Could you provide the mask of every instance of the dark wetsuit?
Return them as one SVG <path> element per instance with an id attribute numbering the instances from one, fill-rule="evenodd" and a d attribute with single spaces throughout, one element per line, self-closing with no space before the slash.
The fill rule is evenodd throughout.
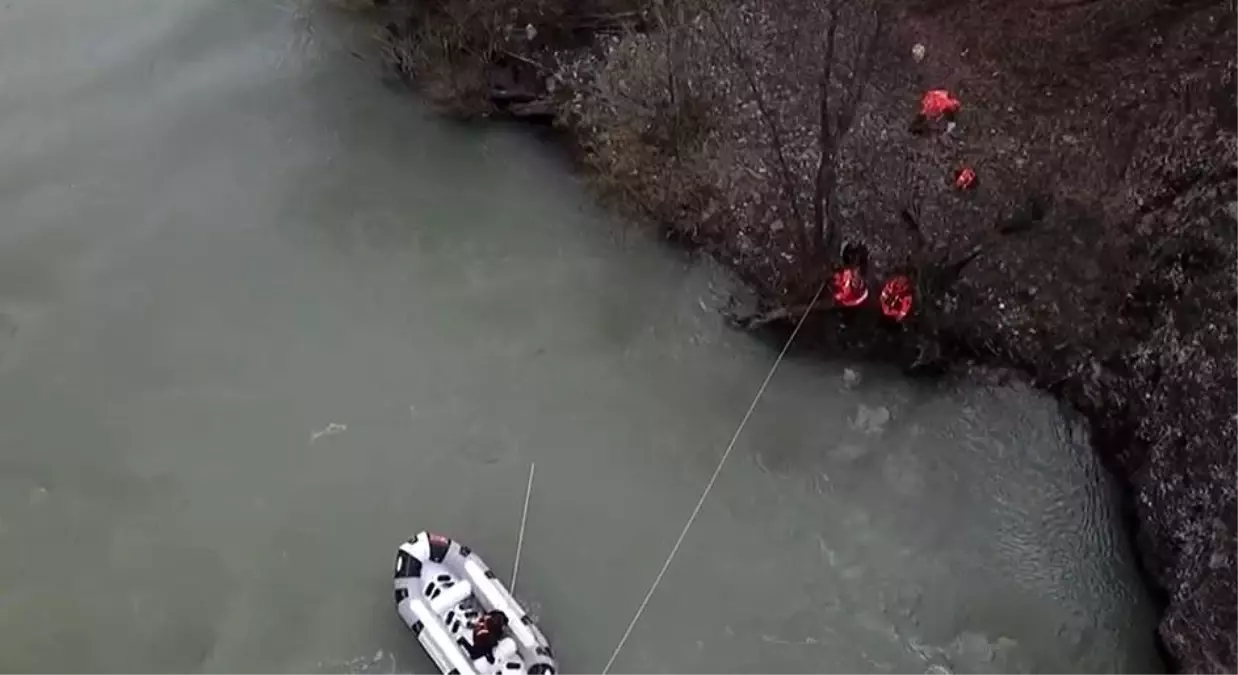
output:
<path id="1" fill-rule="evenodd" d="M 508 621 L 506 615 L 500 611 L 492 611 L 482 615 L 474 626 L 472 636 L 472 642 L 469 646 L 470 658 L 475 659 L 491 655 L 494 649 L 502 638 L 502 632 Z"/>

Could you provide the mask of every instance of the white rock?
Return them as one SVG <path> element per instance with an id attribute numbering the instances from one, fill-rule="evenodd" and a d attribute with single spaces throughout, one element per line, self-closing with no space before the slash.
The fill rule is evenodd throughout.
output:
<path id="1" fill-rule="evenodd" d="M 833 461 L 842 462 L 852 462 L 859 459 L 868 453 L 868 448 L 864 446 L 856 444 L 842 444 L 830 450 L 828 454 Z"/>
<path id="2" fill-rule="evenodd" d="M 924 59 L 926 54 L 926 47 L 921 43 L 916 43 L 912 49 L 912 55 L 914 60 L 918 63 Z"/>
<path id="3" fill-rule="evenodd" d="M 886 424 L 891 420 L 890 410 L 884 406 L 870 407 L 860 404 L 852 424 L 854 428 L 868 434 L 879 434 L 883 432 Z"/>

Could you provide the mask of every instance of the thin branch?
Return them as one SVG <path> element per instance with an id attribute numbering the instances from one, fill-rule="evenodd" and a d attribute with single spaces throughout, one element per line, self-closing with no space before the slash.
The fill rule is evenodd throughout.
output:
<path id="1" fill-rule="evenodd" d="M 1051 11 L 1075 8 L 1091 4 L 1099 0 L 1059 0 L 1052 2 L 1046 2 L 1040 5 L 1035 5 L 1031 8 L 1033 12 Z"/>
<path id="2" fill-rule="evenodd" d="M 672 117 L 672 139 L 679 139 L 680 117 L 680 111 L 677 99 L 677 86 L 675 74 L 676 59 L 675 40 L 665 15 L 666 11 L 666 0 L 657 0 L 654 6 L 654 14 L 664 38 L 664 43 L 667 96 Z M 678 156 L 678 147 L 677 143 L 672 145 L 676 156 Z"/>
<path id="3" fill-rule="evenodd" d="M 827 303 L 819 303 L 815 305 L 801 304 L 778 307 L 770 310 L 743 314 L 728 312 L 726 318 L 731 323 L 738 328 L 746 330 L 755 330 L 777 322 L 793 322 L 809 313 L 816 314 L 836 311 L 837 307 Z"/>
<path id="4" fill-rule="evenodd" d="M 815 180 L 814 203 L 814 252 L 820 255 L 826 243 L 826 225 L 827 200 L 832 200 L 831 177 L 835 151 L 835 140 L 829 120 L 830 102 L 829 90 L 831 85 L 838 24 L 838 0 L 830 0 L 828 12 L 829 24 L 826 35 L 826 43 L 819 86 L 819 130 L 818 139 L 820 155 Z"/>
<path id="5" fill-rule="evenodd" d="M 910 208 L 905 208 L 900 211 L 900 216 L 912 236 L 912 248 L 914 256 L 921 257 L 927 249 L 927 242 L 921 226 L 918 220 L 912 213 Z"/>
<path id="6" fill-rule="evenodd" d="M 806 230 L 807 224 L 800 211 L 795 193 L 795 181 L 787 161 L 781 134 L 776 119 L 769 110 L 756 80 L 753 66 L 744 56 L 742 52 L 730 39 L 710 2 L 705 2 L 702 7 L 728 53 L 744 75 L 753 93 L 759 115 L 766 124 L 780 169 L 783 175 L 783 190 L 796 222 L 799 241 L 802 252 L 806 253 L 809 249 Z"/>
<path id="7" fill-rule="evenodd" d="M 823 165 L 824 171 L 819 171 L 818 179 L 820 183 L 823 200 L 822 208 L 826 215 L 822 219 L 822 231 L 818 234 L 826 253 L 836 248 L 839 226 L 838 207 L 834 195 L 837 179 L 837 154 L 843 138 L 850 132 L 875 60 L 876 44 L 884 26 L 884 12 L 879 5 L 875 10 L 874 25 L 867 39 L 857 41 L 855 61 L 845 85 L 846 97 L 835 113 L 834 127 L 829 142 L 829 165 Z M 831 9 L 831 36 L 838 19 L 836 4 Z M 827 58 L 832 58 L 832 45 L 827 43 Z M 824 144 L 821 159 L 825 159 Z M 823 107 L 823 128 L 825 111 Z"/>
<path id="8" fill-rule="evenodd" d="M 532 59 L 505 49 L 494 50 L 499 54 L 525 63 L 535 68 L 539 74 L 546 74 L 552 72 L 547 66 Z"/>

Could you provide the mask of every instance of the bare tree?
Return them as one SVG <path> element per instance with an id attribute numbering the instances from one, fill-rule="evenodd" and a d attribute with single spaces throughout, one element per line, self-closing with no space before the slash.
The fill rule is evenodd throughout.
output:
<path id="1" fill-rule="evenodd" d="M 838 151 L 842 141 L 851 128 L 872 68 L 876 43 L 884 23 L 884 8 L 879 4 L 874 6 L 871 30 L 857 32 L 860 36 L 854 47 L 854 55 L 843 88 L 843 97 L 832 105 L 830 96 L 836 59 L 837 34 L 840 21 L 839 10 L 840 0 L 829 0 L 827 11 L 828 22 L 819 88 L 818 144 L 819 156 L 815 179 L 814 200 L 814 249 L 811 263 L 832 262 L 830 256 L 838 247 L 839 218 L 835 194 L 837 182 Z"/>
<path id="2" fill-rule="evenodd" d="M 759 83 L 757 71 L 750 57 L 726 28 L 711 0 L 704 0 L 702 7 L 722 45 L 750 88 L 762 123 L 766 126 L 781 177 L 781 190 L 793 217 L 799 247 L 804 253 L 810 250 L 805 220 L 800 211 L 796 187 L 797 182 L 788 161 L 784 135 L 779 122 L 770 107 Z"/>
<path id="3" fill-rule="evenodd" d="M 848 63 L 840 64 L 838 44 L 839 28 L 843 21 L 842 0 L 827 0 L 824 12 L 824 41 L 817 85 L 816 148 L 818 155 L 813 188 L 811 221 L 804 215 L 799 198 L 802 184 L 788 159 L 788 139 L 777 114 L 761 84 L 762 75 L 738 38 L 728 28 L 713 0 L 704 0 L 702 9 L 723 47 L 749 88 L 760 119 L 769 137 L 782 194 L 792 219 L 803 272 L 812 278 L 822 266 L 832 264 L 839 237 L 840 224 L 836 197 L 839 151 L 843 140 L 851 129 L 873 64 L 874 48 L 883 24 L 884 10 L 879 2 L 864 3 L 856 13 L 855 26 L 844 32 L 850 36 L 851 54 Z"/>

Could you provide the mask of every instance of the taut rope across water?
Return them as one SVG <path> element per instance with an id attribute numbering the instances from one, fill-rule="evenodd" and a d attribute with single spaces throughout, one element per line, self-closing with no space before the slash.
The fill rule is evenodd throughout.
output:
<path id="1" fill-rule="evenodd" d="M 528 512 L 535 471 L 535 463 L 531 463 L 526 490 L 518 534 L 518 538 L 514 561 L 510 587 L 510 592 L 514 595 L 516 585 L 523 542 L 526 528 Z"/>
<path id="2" fill-rule="evenodd" d="M 771 380 L 798 334 L 806 319 L 817 303 L 827 283 L 823 282 L 814 295 L 765 377 L 746 412 L 742 418 L 683 528 L 644 598 L 640 604 L 602 671 L 602 675 L 607 675 L 661 582 L 714 485 L 748 421 L 766 390 Z"/>

